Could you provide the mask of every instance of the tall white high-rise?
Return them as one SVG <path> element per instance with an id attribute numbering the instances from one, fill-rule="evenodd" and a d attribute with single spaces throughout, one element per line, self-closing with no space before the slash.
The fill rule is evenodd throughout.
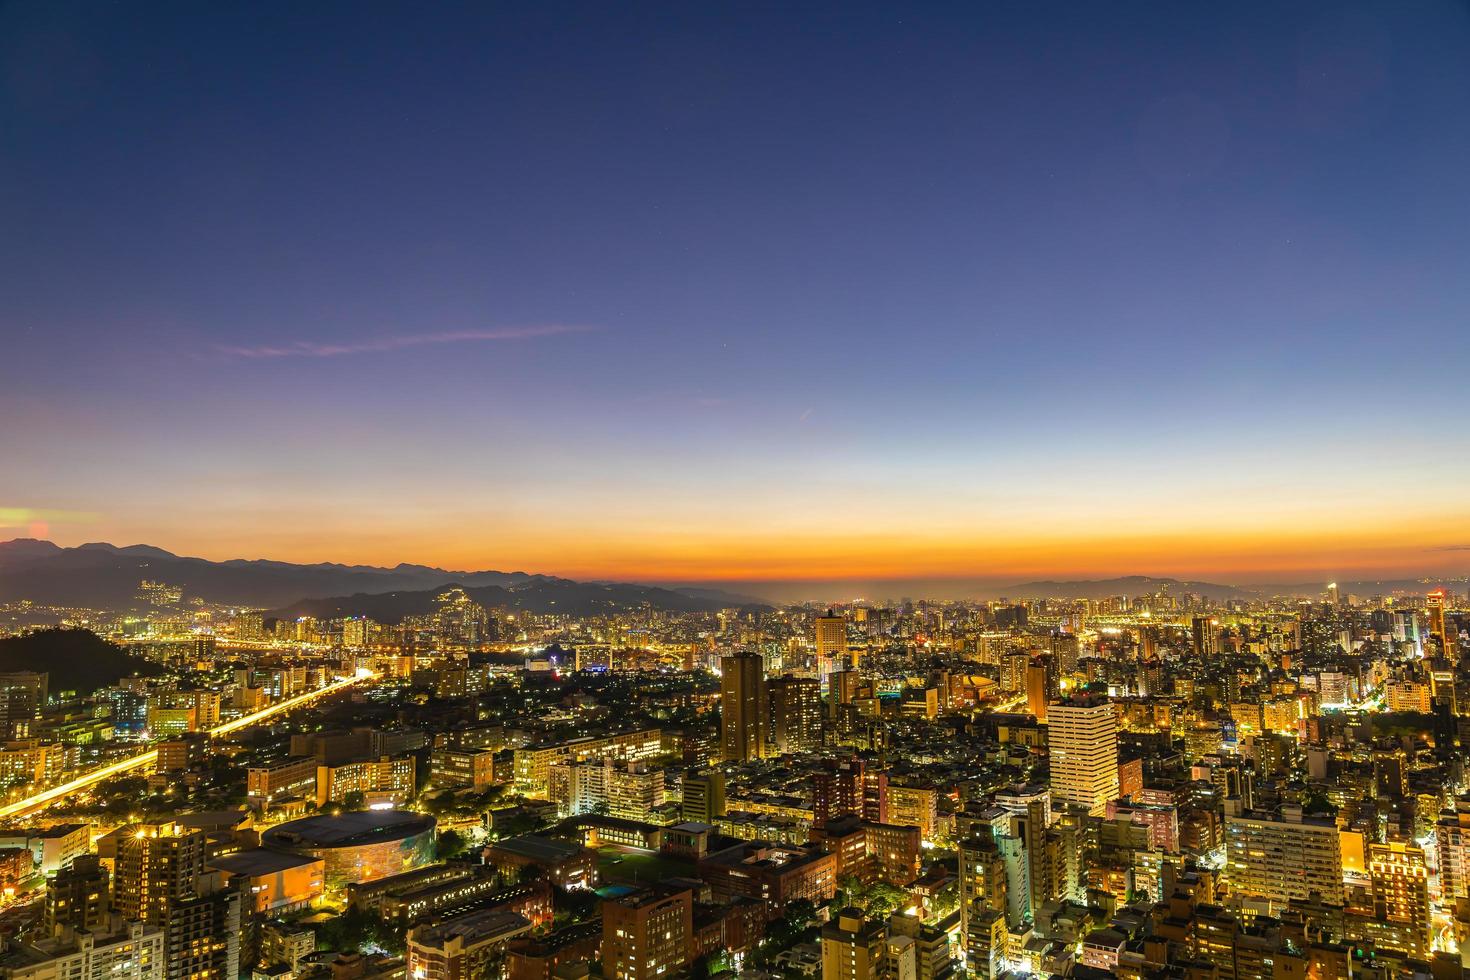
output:
<path id="1" fill-rule="evenodd" d="M 1106 697 L 1081 696 L 1053 704 L 1048 709 L 1048 746 L 1050 758 L 1050 785 L 1053 796 L 1063 805 L 1084 806 L 1092 815 L 1103 815 L 1108 801 L 1117 798 L 1119 787 L 1117 720 L 1113 707 Z"/>

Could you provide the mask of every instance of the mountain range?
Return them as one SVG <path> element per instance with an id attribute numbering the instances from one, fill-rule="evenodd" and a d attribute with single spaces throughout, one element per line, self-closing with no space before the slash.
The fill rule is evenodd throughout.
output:
<path id="1" fill-rule="evenodd" d="M 1044 598 L 1102 598 L 1121 595 L 1132 597 L 1157 593 L 1162 590 L 1176 596 L 1193 593 L 1218 601 L 1260 599 L 1275 596 L 1296 596 L 1315 599 L 1325 591 L 1327 583 L 1272 583 L 1232 585 L 1149 576 L 1126 576 L 1100 580 L 1036 581 L 985 590 L 995 596 L 1019 599 Z M 1430 579 L 1408 579 L 1341 581 L 1337 583 L 1343 596 L 1354 594 L 1364 597 L 1402 593 L 1422 594 L 1431 589 L 1442 587 L 1455 591 L 1464 591 L 1464 580 Z"/>
<path id="2" fill-rule="evenodd" d="M 145 544 L 122 547 L 96 542 L 67 549 L 35 538 L 0 542 L 0 602 L 27 599 L 49 605 L 118 609 L 134 606 L 141 580 L 159 581 L 182 588 L 187 596 L 218 603 L 255 607 L 290 607 L 294 615 L 369 615 L 379 621 L 396 622 L 402 615 L 429 611 L 434 596 L 451 584 L 463 587 L 483 603 L 540 611 L 557 610 L 577 614 L 650 606 L 669 611 L 706 611 L 761 602 L 748 597 L 709 589 L 678 590 L 619 583 L 586 583 L 517 571 L 458 571 L 404 563 L 390 568 L 332 563 L 296 564 L 276 561 L 237 559 L 217 562 L 181 556 Z"/>
<path id="3" fill-rule="evenodd" d="M 383 623 L 430 611 L 435 596 L 448 586 L 458 585 L 484 605 L 580 615 L 648 606 L 670 612 L 695 612 L 747 606 L 767 607 L 780 596 L 761 583 L 746 583 L 750 592 L 775 599 L 752 598 L 739 583 L 726 583 L 727 588 L 680 584 L 656 585 L 581 581 L 521 571 L 462 571 L 405 563 L 390 567 L 330 563 L 302 564 L 265 560 L 214 561 L 180 556 L 155 546 L 96 543 L 64 548 L 49 541 L 24 538 L 0 543 L 0 602 L 27 598 L 41 604 L 118 610 L 136 606 L 139 582 L 147 578 L 183 588 L 186 595 L 218 603 L 278 610 L 281 615 L 327 617 L 363 614 Z M 943 593 L 972 598 L 1097 598 L 1151 594 L 1164 589 L 1177 596 L 1190 591 L 1217 601 L 1291 595 L 1315 598 L 1325 590 L 1325 583 L 1265 584 L 1225 584 L 1150 576 L 1127 576 L 1093 580 L 1042 580 L 1011 585 L 943 583 Z M 1343 593 L 1364 596 L 1422 592 L 1442 585 L 1459 592 L 1466 583 L 1430 578 L 1338 582 Z M 922 583 L 891 582 L 872 596 L 907 594 Z M 799 589 L 817 589 L 816 583 L 790 585 L 780 592 L 789 596 Z M 842 583 L 831 583 L 827 595 L 843 595 Z"/>

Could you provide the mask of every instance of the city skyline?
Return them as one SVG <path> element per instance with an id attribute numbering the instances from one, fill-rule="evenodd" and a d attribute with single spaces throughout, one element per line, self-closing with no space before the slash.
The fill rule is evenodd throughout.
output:
<path id="1" fill-rule="evenodd" d="M 7 4 L 0 25 L 14 68 L 0 89 L 0 119 L 7 123 L 0 259 L 9 271 L 0 382 L 0 536 L 146 543 L 205 557 L 517 568 L 581 578 L 665 582 L 923 582 L 1152 575 L 1262 582 L 1462 574 L 1470 536 L 1463 390 L 1451 377 L 1470 352 L 1467 197 L 1470 21 L 1459 4 L 1393 5 L 888 9 L 863 5 L 621 12 L 559 5 L 475 12 L 354 5 L 109 13 L 66 4 Z"/>

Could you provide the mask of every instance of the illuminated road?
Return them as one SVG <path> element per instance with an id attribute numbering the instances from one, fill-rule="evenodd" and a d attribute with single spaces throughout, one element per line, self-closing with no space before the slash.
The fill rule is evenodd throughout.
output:
<path id="1" fill-rule="evenodd" d="M 88 788 L 110 777 L 132 771 L 154 763 L 157 757 L 157 750 L 150 750 L 91 771 L 84 775 L 21 800 L 0 807 L 0 819 L 24 815 Z M 210 729 L 208 734 L 212 737 L 228 734 L 258 723 L 275 715 L 373 678 L 377 674 L 362 674 L 294 697 Z"/>

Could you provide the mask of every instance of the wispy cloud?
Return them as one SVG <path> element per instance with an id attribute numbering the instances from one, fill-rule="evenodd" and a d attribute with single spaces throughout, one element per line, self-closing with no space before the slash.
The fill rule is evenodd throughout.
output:
<path id="1" fill-rule="evenodd" d="M 1450 545 L 1434 547 L 1425 550 L 1435 552 L 1447 552 L 1470 551 L 1470 545 L 1462 544 Z"/>
<path id="2" fill-rule="evenodd" d="M 225 356 L 252 359 L 270 359 L 300 357 L 321 358 L 394 351 L 422 346 L 520 340 L 592 331 L 593 327 L 574 325 L 550 324 L 399 335 L 337 342 L 296 341 L 285 344 L 253 346 L 218 346 L 217 351 Z"/>

